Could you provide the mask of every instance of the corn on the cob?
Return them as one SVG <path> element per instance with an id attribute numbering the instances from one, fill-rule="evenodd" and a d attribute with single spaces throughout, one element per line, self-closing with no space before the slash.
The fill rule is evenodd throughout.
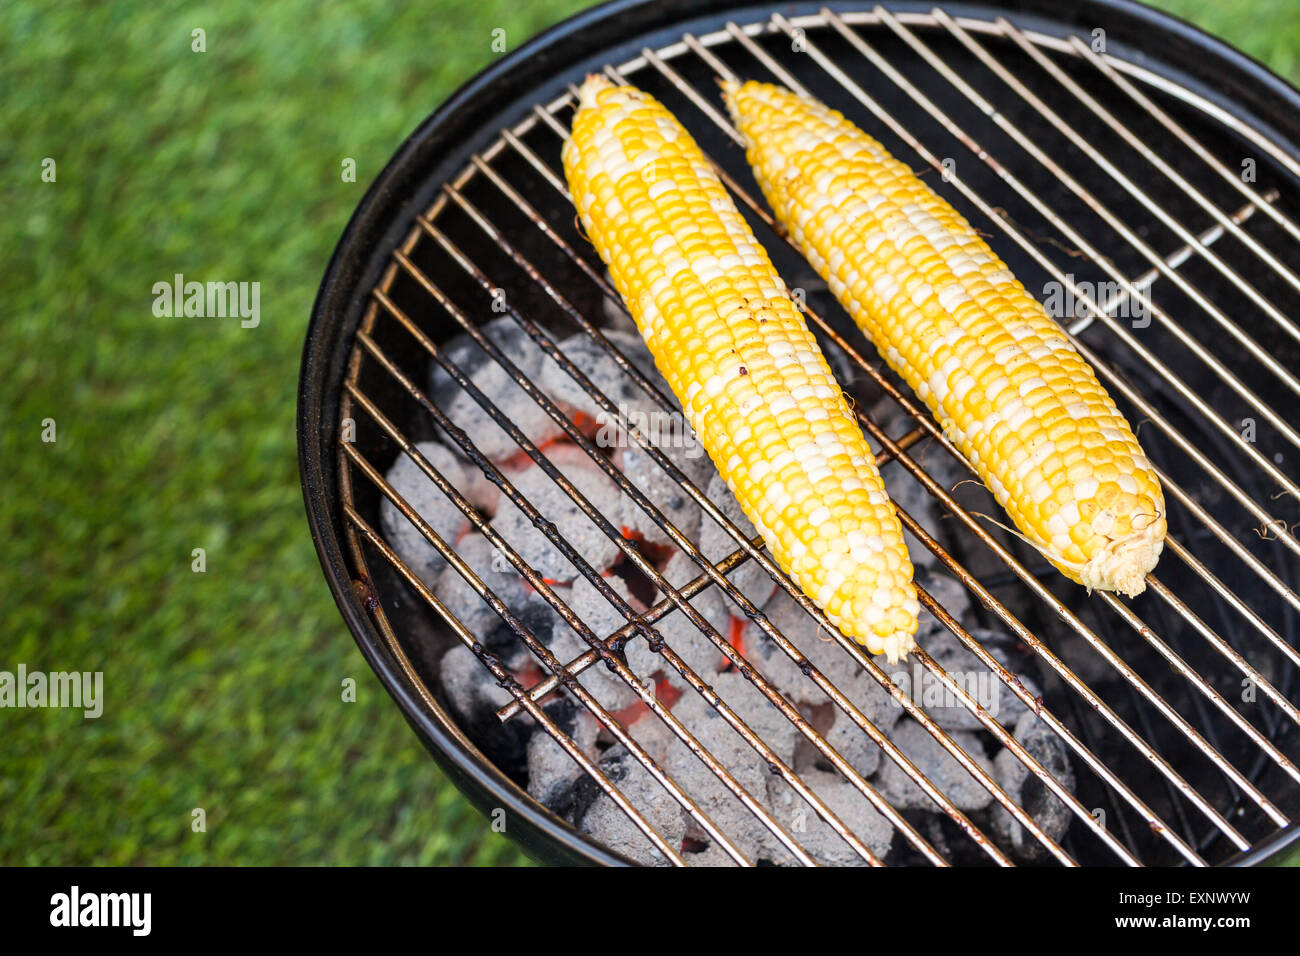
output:
<path id="1" fill-rule="evenodd" d="M 910 384 L 978 472 L 1023 535 L 1068 577 L 1088 587 L 1136 595 L 1159 557 L 1166 531 L 1164 500 L 1157 476 L 1124 418 L 1064 333 L 961 215 L 880 145 L 832 109 L 779 87 L 752 82 L 724 84 L 724 95 L 758 181 L 778 219 L 889 364 Z"/>
<path id="2" fill-rule="evenodd" d="M 778 563 L 845 634 L 894 663 L 912 648 L 919 608 L 900 522 L 887 496 L 870 449 L 814 339 L 767 256 L 691 136 L 661 104 L 640 90 L 589 76 L 563 154 L 564 170 L 582 223 L 698 437 Z"/>

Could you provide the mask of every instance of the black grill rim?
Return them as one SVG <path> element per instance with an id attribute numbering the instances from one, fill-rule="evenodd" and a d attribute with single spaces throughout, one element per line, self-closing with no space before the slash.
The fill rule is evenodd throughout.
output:
<path id="1" fill-rule="evenodd" d="M 331 593 L 363 656 L 443 771 L 480 810 L 507 809 L 510 821 L 508 834 L 533 860 L 562 865 L 626 865 L 630 861 L 603 848 L 538 804 L 485 757 L 438 704 L 420 698 L 354 586 L 342 545 L 345 523 L 339 499 L 334 448 L 343 378 L 368 296 L 393 251 L 446 175 L 464 165 L 474 134 L 484 131 L 484 118 L 505 109 L 522 96 L 536 102 L 539 90 L 598 52 L 603 62 L 619 62 L 611 51 L 630 42 L 655 47 L 656 34 L 680 34 L 681 21 L 747 22 L 768 17 L 770 6 L 727 0 L 610 0 L 557 24 L 470 79 L 411 133 L 363 196 L 333 251 L 312 308 L 300 367 L 297 419 L 300 476 L 309 528 Z M 1180 19 L 1129 0 L 1084 0 L 1064 12 L 1050 0 L 1015 0 L 1000 6 L 960 3 L 941 4 L 952 16 L 1011 17 L 1022 27 L 1060 34 L 1104 23 L 1126 25 L 1125 36 L 1140 38 L 1141 46 L 1115 43 L 1113 49 L 1153 72 L 1175 79 L 1300 156 L 1300 92 L 1254 59 Z M 1300 840 L 1300 827 L 1276 831 L 1226 865 L 1268 864 Z M 815 12 L 825 5 L 839 12 L 867 6 L 860 3 L 797 3 L 781 9 L 788 16 Z M 892 11 L 928 12 L 936 3 L 884 3 Z"/>

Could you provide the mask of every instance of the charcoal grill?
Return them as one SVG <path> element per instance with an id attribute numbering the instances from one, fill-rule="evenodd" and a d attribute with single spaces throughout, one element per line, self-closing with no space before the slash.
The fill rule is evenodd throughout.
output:
<path id="1" fill-rule="evenodd" d="M 487 319 L 508 316 L 584 388 L 591 384 L 554 342 L 584 331 L 652 401 L 670 406 L 662 386 L 621 355 L 602 330 L 613 293 L 593 252 L 577 233 L 558 163 L 580 77 L 591 71 L 640 85 L 662 99 L 697 136 L 791 285 L 808 288 L 807 319 L 840 370 L 893 400 L 910 424 L 893 436 L 860 413 L 888 483 L 915 482 L 942 507 L 949 548 L 904 512 L 903 524 L 971 593 L 983 618 L 1012 636 L 1049 688 L 1039 697 L 927 592 L 921 603 L 1065 744 L 1078 782 L 1066 788 L 923 649 L 917 662 L 1073 816 L 1068 831 L 1055 839 L 871 658 L 846 639 L 837 641 L 1027 832 L 1044 859 L 1064 864 L 1254 864 L 1292 844 L 1300 798 L 1297 752 L 1297 554 L 1300 358 L 1297 180 L 1300 174 L 1300 94 L 1253 61 L 1181 22 L 1128 2 L 924 5 L 616 2 L 576 16 L 509 55 L 466 85 L 411 136 L 364 198 L 335 251 L 315 306 L 302 364 L 299 417 L 301 463 L 308 515 L 327 580 L 362 652 L 442 767 L 484 811 L 505 810 L 508 833 L 536 857 L 553 862 L 626 862 L 527 795 L 515 773 L 493 760 L 493 740 L 537 723 L 671 864 L 690 860 L 541 706 L 556 691 L 589 708 L 704 834 L 737 863 L 756 863 L 573 677 L 596 665 L 618 674 L 796 863 L 819 863 L 784 820 L 762 804 L 628 668 L 620 652 L 629 641 L 661 642 L 655 624 L 676 607 L 708 633 L 691 601 L 716 587 L 935 803 L 941 830 L 891 805 L 766 678 L 755 661 L 712 631 L 717 648 L 896 831 L 888 862 L 1011 864 L 1013 855 L 931 781 L 725 577 L 751 561 L 815 614 L 770 558 L 682 474 L 681 491 L 736 539 L 733 554 L 713 564 L 583 434 L 482 329 Z M 828 100 L 918 169 L 989 237 L 1028 287 L 1068 290 L 1071 307 L 1062 322 L 1131 420 L 1161 475 L 1169 505 L 1170 540 L 1146 594 L 1132 602 L 1075 588 L 993 523 L 978 489 L 937 482 L 930 463 L 957 454 L 941 430 L 829 299 L 766 213 L 717 96 L 717 77 L 772 79 Z M 492 543 L 590 647 L 575 659 L 557 659 L 384 478 L 396 456 L 409 455 L 484 534 L 493 533 L 463 494 L 414 448 L 436 434 L 499 481 L 495 467 L 425 394 L 428 365 L 438 363 L 659 589 L 658 602 L 642 613 L 630 607 L 509 482 L 502 490 L 628 621 L 612 633 L 593 633 L 507 541 Z M 700 568 L 695 580 L 674 589 L 439 346 L 468 333 Z M 396 553 L 377 519 L 382 498 L 395 503 L 528 648 L 546 677 L 522 684 Z M 666 643 L 661 657 L 864 863 L 886 862 Z M 451 716 L 435 679 L 437 658 L 457 642 L 471 647 L 513 699 L 486 728 L 464 728 Z"/>

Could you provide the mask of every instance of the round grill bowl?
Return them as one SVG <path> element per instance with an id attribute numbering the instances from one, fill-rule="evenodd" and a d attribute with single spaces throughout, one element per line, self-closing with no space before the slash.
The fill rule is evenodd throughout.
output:
<path id="1" fill-rule="evenodd" d="M 758 3 L 616 0 L 571 18 L 512 52 L 468 82 L 413 132 L 368 190 L 334 251 L 315 302 L 302 360 L 298 416 L 300 467 L 309 524 L 329 587 L 362 653 L 436 760 L 467 797 L 486 813 L 505 809 L 509 833 L 532 857 L 549 863 L 627 863 L 537 803 L 457 725 L 436 688 L 435 653 L 455 638 L 428 608 L 418 608 L 404 580 L 352 531 L 345 503 L 352 493 L 341 480 L 340 412 L 358 335 L 375 290 L 419 215 L 432 206 L 441 190 L 506 129 L 526 117 L 534 105 L 550 103 L 585 75 L 676 43 L 688 32 L 699 38 L 734 24 L 766 22 L 774 9 Z M 1140 67 L 1145 76 L 1197 104 L 1202 122 L 1193 132 L 1208 131 L 1227 143 L 1246 131 L 1273 144 L 1272 151 L 1255 151 L 1259 183 L 1273 183 L 1281 195 L 1277 207 L 1297 219 L 1291 198 L 1300 164 L 1300 94 L 1256 62 L 1188 25 L 1132 2 L 1084 2 L 1065 10 L 1048 0 L 1001 5 L 954 3 L 943 8 L 952 18 L 991 22 L 1004 15 L 1029 36 L 1088 38 L 1099 25 L 1107 31 L 1107 54 Z M 1245 852 L 1219 853 L 1219 862 L 1254 864 L 1274 858 L 1300 834 L 1290 825 L 1254 836 Z M 392 458 L 392 448 L 365 415 L 357 415 L 355 447 L 383 469 Z M 1290 818 L 1296 809 L 1295 788 L 1276 768 L 1257 761 L 1251 776 L 1293 795 L 1278 805 Z M 378 528 L 378 490 L 362 480 L 349 504 L 372 528 Z M 870 88 L 870 93 L 908 125 L 918 112 L 899 88 Z M 827 7 L 839 14 L 870 9 L 869 4 L 781 4 L 779 12 L 794 23 Z M 1300 369 L 1296 345 L 1264 330 L 1258 338 L 1287 368 Z M 461 331 L 447 316 L 416 316 L 425 332 L 440 342 Z M 376 379 L 366 384 L 368 395 L 382 409 L 398 386 Z M 1295 556 L 1269 558 L 1271 569 L 1289 583 L 1294 579 Z M 931 4 L 890 3 L 886 8 L 901 17 L 929 14 Z M 1276 408 L 1295 407 L 1273 393 L 1262 383 L 1259 391 Z M 995 207 L 1008 201 L 995 185 L 984 192 Z M 1051 205 L 1056 194 L 1050 182 L 1033 183 Z M 914 153 L 897 149 L 898 158 L 922 168 Z M 1002 245 L 997 248 L 1019 273 L 1020 264 Z M 894 61 L 912 67 L 905 50 Z"/>

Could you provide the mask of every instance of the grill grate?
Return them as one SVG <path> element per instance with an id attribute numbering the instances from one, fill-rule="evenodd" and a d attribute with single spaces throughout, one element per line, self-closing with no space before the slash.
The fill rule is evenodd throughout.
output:
<path id="1" fill-rule="evenodd" d="M 915 481 L 940 507 L 962 542 L 954 554 L 900 507 L 904 527 L 1030 652 L 1057 690 L 1037 698 L 924 588 L 921 605 L 1064 742 L 1082 778 L 1073 792 L 1056 779 L 927 652 L 915 655 L 927 678 L 945 689 L 1075 817 L 1065 839 L 1057 841 L 872 658 L 837 632 L 746 534 L 642 432 L 630 437 L 736 545 L 716 563 L 610 460 L 474 320 L 497 295 L 505 314 L 609 416 L 620 410 L 557 345 L 556 329 L 584 332 L 658 408 L 671 412 L 673 400 L 603 333 L 602 310 L 622 305 L 575 229 L 557 159 L 577 91 L 535 108 L 451 179 L 395 252 L 362 320 L 344 384 L 340 418 L 372 427 L 419 468 L 590 648 L 575 660 L 561 660 L 385 479 L 381 464 L 352 441 L 338 441 L 340 487 L 352 558 L 363 581 L 373 560 L 390 566 L 453 637 L 472 649 L 514 699 L 498 713 L 505 733 L 515 720 L 535 720 L 672 864 L 686 859 L 541 706 L 560 690 L 589 710 L 709 838 L 738 864 L 755 861 L 575 677 L 597 663 L 613 671 L 799 864 L 817 862 L 799 839 L 629 668 L 621 652 L 629 641 L 646 641 L 861 860 L 884 861 L 661 636 L 655 625 L 679 609 L 855 791 L 890 822 L 915 859 L 946 866 L 952 851 L 859 774 L 782 692 L 691 603 L 715 587 L 935 804 L 963 841 L 996 865 L 1012 860 L 751 602 L 727 575 L 749 561 L 765 572 L 1058 862 L 1217 862 L 1291 822 L 1300 774 L 1293 760 L 1300 709 L 1289 699 L 1300 660 L 1294 641 L 1295 483 L 1281 467 L 1300 437 L 1277 407 L 1293 408 L 1300 329 L 1290 320 L 1300 279 L 1276 251 L 1300 235 L 1266 173 L 1300 175 L 1296 162 L 1257 132 L 1172 81 L 1071 39 L 1020 30 L 1009 21 L 875 10 L 782 17 L 691 36 L 605 70 L 616 82 L 634 82 L 663 99 L 698 138 L 791 284 L 809 270 L 781 248 L 785 239 L 750 190 L 737 135 L 718 108 L 713 77 L 769 78 L 825 99 L 860 121 L 902 157 L 918 155 L 944 179 L 938 188 L 1018 246 L 1017 275 L 1054 281 L 1080 304 L 1070 338 L 1140 427 L 1170 502 L 1170 541 L 1147 595 L 1135 602 L 1079 591 L 994 527 L 934 477 L 923 458 L 959 455 L 938 426 L 869 356 L 860 335 L 810 303 L 805 314 L 825 346 L 898 406 L 913 424 L 897 439 L 858 412 L 889 481 Z M 429 330 L 451 319 L 700 570 L 677 588 L 455 362 Z M 432 358 L 664 596 L 639 613 L 418 385 Z M 594 633 L 557 591 L 416 448 L 416 440 L 437 432 L 475 464 L 627 622 L 612 633 Z M 366 516 L 376 491 L 391 501 L 508 626 L 549 675 L 524 687 L 399 556 Z M 1058 653 L 1072 640 L 1123 682 L 1123 694 L 1096 692 Z M 1260 166 L 1259 184 L 1243 182 L 1236 159 L 1207 149 L 1201 127 L 1248 141 Z M 367 603 L 393 648 L 402 646 L 377 598 Z M 417 665 L 398 652 L 409 680 L 433 701 Z M 1159 171 L 1158 188 L 1136 180 L 1139 160 Z M 1119 316 L 1135 306 L 1150 318 L 1140 331 Z M 886 88 L 907 122 L 869 92 Z M 1259 435 L 1243 437 L 1241 418 L 1255 419 Z M 1093 295 L 1100 279 L 1116 291 Z"/>

